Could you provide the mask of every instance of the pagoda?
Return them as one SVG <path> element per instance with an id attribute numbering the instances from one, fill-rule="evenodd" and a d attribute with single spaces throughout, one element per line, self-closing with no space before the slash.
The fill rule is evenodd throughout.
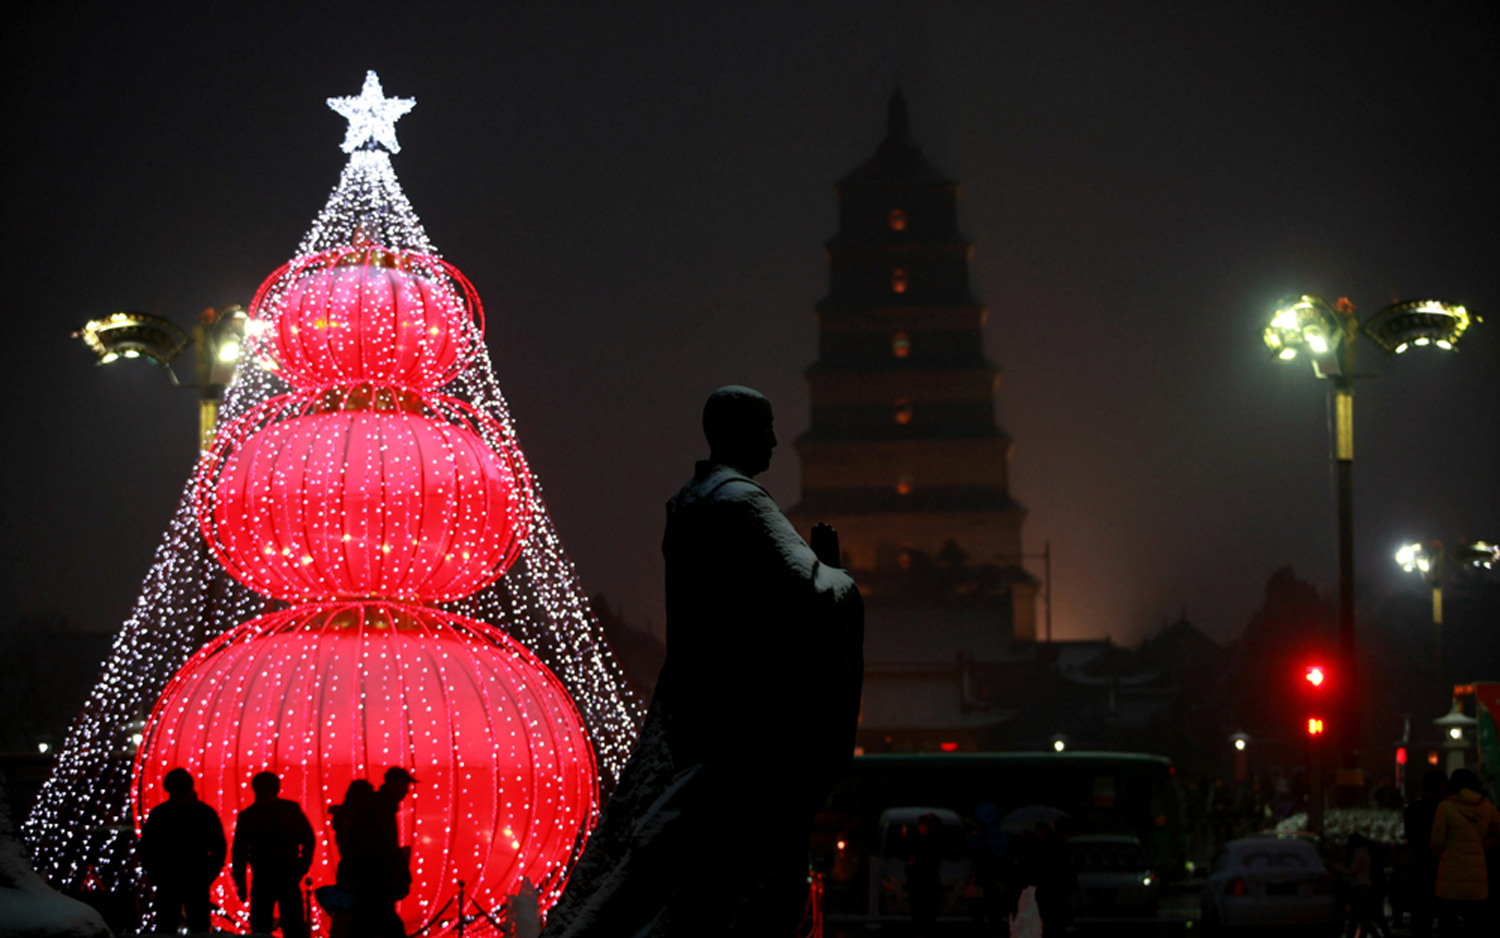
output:
<path id="1" fill-rule="evenodd" d="M 1022 569 L 1022 526 L 1026 512 L 1009 491 L 1008 464 L 1013 444 L 994 417 L 999 371 L 983 354 L 986 308 L 971 292 L 969 270 L 974 246 L 959 232 L 957 207 L 961 185 L 931 165 L 912 140 L 905 96 L 898 88 L 890 98 L 887 134 L 871 158 L 837 182 L 840 227 L 825 247 L 830 269 L 830 291 L 817 305 L 819 356 L 806 372 L 811 398 L 811 426 L 795 442 L 803 470 L 801 501 L 787 513 L 805 537 L 820 520 L 839 529 L 844 563 L 859 582 L 870 610 L 867 715 L 883 669 L 930 665 L 951 672 L 965 656 L 991 659 L 1008 655 L 1013 644 L 1035 641 L 1037 581 Z"/>

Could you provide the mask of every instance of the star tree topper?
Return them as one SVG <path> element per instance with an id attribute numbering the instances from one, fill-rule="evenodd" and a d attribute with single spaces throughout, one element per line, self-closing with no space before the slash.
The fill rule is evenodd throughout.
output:
<path id="1" fill-rule="evenodd" d="M 327 105 L 350 122 L 341 149 L 349 154 L 371 141 L 393 153 L 398 153 L 401 149 L 397 142 L 394 127 L 395 122 L 414 107 L 415 99 L 385 98 L 377 73 L 369 69 L 360 96 L 328 98 Z"/>

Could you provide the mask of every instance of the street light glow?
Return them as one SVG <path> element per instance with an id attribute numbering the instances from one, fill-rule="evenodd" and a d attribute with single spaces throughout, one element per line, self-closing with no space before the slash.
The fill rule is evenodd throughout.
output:
<path id="1" fill-rule="evenodd" d="M 99 364 L 107 364 L 121 358 L 133 359 L 145 356 L 159 365 L 168 366 L 188 344 L 188 335 L 170 321 L 148 313 L 129 311 L 121 311 L 87 323 L 72 335 L 82 340 L 99 359 Z"/>
<path id="2" fill-rule="evenodd" d="M 1404 544 L 1397 552 L 1395 558 L 1405 572 L 1411 572 L 1416 569 L 1425 574 L 1431 570 L 1432 559 L 1426 547 L 1419 543 Z"/>
<path id="3" fill-rule="evenodd" d="M 1056 752 L 1063 752 L 1066 747 L 1066 743 L 1062 740 L 1054 740 L 1053 747 Z"/>
<path id="4" fill-rule="evenodd" d="M 1274 314 L 1270 324 L 1264 331 L 1263 338 L 1268 348 L 1285 362 L 1295 358 L 1300 350 L 1306 349 L 1312 356 L 1324 356 L 1333 351 L 1346 334 L 1346 330 L 1336 311 L 1320 298 L 1311 296 L 1285 298 Z"/>
<path id="5" fill-rule="evenodd" d="M 1246 741 L 1241 738 L 1234 739 L 1234 748 L 1239 751 L 1243 751 L 1246 749 L 1247 745 Z"/>
<path id="6" fill-rule="evenodd" d="M 1482 541 L 1476 541 L 1462 546 L 1459 552 L 1459 561 L 1464 564 L 1481 567 L 1486 570 L 1493 569 L 1496 564 L 1500 564 L 1500 545 Z"/>
<path id="7" fill-rule="evenodd" d="M 1482 321 L 1481 317 L 1472 314 L 1463 306 L 1436 300 L 1408 300 L 1391 304 L 1370 317 L 1361 328 L 1370 339 L 1387 351 L 1400 354 L 1410 345 L 1421 346 L 1435 345 L 1440 349 L 1453 350 L 1458 340 L 1472 324 Z"/>

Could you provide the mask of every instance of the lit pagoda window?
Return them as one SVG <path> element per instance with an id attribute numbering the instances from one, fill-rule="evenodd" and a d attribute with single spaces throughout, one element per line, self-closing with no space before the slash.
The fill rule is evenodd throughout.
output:
<path id="1" fill-rule="evenodd" d="M 910 494 L 914 488 L 914 481 L 910 475 L 903 474 L 899 476 L 896 485 L 896 489 L 897 493 L 904 496 Z"/>
<path id="2" fill-rule="evenodd" d="M 903 359 L 909 356 L 911 349 L 911 344 L 907 334 L 898 332 L 894 336 L 892 342 L 892 352 L 895 357 Z"/>
<path id="3" fill-rule="evenodd" d="M 907 290 L 909 281 L 907 270 L 903 268 L 897 268 L 892 271 L 891 280 L 891 287 L 892 291 L 898 294 L 904 294 Z"/>
<path id="4" fill-rule="evenodd" d="M 906 425 L 911 422 L 913 414 L 913 409 L 910 401 L 904 398 L 899 398 L 895 401 L 893 417 L 896 423 L 902 425 Z"/>
<path id="5" fill-rule="evenodd" d="M 905 229 L 908 221 L 906 213 L 900 209 L 892 209 L 888 215 L 888 224 L 891 230 L 899 232 Z"/>

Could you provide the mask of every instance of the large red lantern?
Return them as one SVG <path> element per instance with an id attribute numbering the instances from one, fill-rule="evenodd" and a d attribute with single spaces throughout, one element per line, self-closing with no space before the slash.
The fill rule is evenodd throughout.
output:
<path id="1" fill-rule="evenodd" d="M 333 883 L 338 856 L 327 808 L 342 801 L 350 780 L 366 777 L 378 786 L 387 767 L 405 767 L 419 780 L 399 812 L 400 842 L 412 845 L 413 891 L 398 907 L 409 934 L 424 925 L 458 892 L 457 879 L 483 908 L 496 909 L 525 876 L 539 887 L 544 911 L 555 902 L 596 818 L 598 774 L 580 716 L 555 676 L 524 647 L 489 625 L 432 609 L 393 603 L 317 603 L 269 614 L 228 632 L 193 656 L 173 678 L 148 718 L 136 759 L 134 797 L 137 825 L 162 798 L 161 779 L 178 765 L 195 775 L 199 797 L 218 811 L 230 834 L 238 812 L 254 801 L 249 780 L 264 769 L 281 776 L 282 796 L 299 802 L 319 837 L 311 875 L 317 883 Z M 213 885 L 213 900 L 241 924 L 248 909 L 235 897 L 227 871 Z"/>
<path id="2" fill-rule="evenodd" d="M 238 579 L 257 590 L 287 601 L 374 598 L 443 601 L 464 597 L 496 581 L 515 560 L 529 529 L 532 501 L 529 474 L 518 452 L 492 423 L 474 422 L 474 430 L 454 420 L 454 415 L 481 419 L 459 402 L 364 388 L 365 394 L 290 395 L 250 413 L 222 433 L 199 478 L 200 522 L 221 563 Z M 490 430 L 488 441 L 475 430 Z M 296 415 L 265 423 L 288 412 Z"/>
<path id="3" fill-rule="evenodd" d="M 366 245 L 337 249 L 297 259 L 272 274 L 260 288 L 250 310 L 252 320 L 267 327 L 253 353 L 273 360 L 281 376 L 296 388 L 313 388 L 369 382 L 418 390 L 433 390 L 456 376 L 481 347 L 483 311 L 472 285 L 452 266 L 433 256 Z"/>

